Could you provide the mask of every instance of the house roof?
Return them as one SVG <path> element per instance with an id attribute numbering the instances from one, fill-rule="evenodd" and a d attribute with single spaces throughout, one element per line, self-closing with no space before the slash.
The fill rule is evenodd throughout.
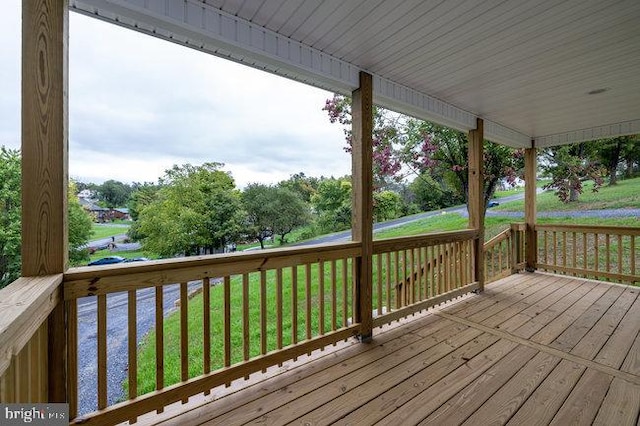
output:
<path id="1" fill-rule="evenodd" d="M 374 76 L 374 102 L 388 108 L 465 131 L 475 127 L 476 117 L 484 118 L 485 138 L 514 147 L 542 147 L 640 132 L 640 3 L 636 0 L 445 0 L 145 0 L 70 0 L 73 10 L 254 67 L 346 95 L 358 87 L 358 71 L 367 71 Z"/>

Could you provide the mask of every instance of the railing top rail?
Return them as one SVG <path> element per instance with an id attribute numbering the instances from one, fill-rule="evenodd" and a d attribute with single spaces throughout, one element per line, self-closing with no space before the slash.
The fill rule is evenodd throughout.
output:
<path id="1" fill-rule="evenodd" d="M 48 317 L 51 312 L 61 300 L 60 293 L 63 277 L 62 273 L 48 276 L 34 277 L 21 277 L 6 287 L 0 290 L 0 331 L 0 376 L 10 364 L 11 357 L 19 352 Z"/>
<path id="2" fill-rule="evenodd" d="M 562 232 L 567 231 L 574 232 L 595 233 L 617 235 L 632 235 L 636 236 L 640 235 L 640 227 L 603 226 L 579 225 L 542 224 L 544 225 L 536 224 L 535 227 L 536 231 L 555 231 Z"/>
<path id="3" fill-rule="evenodd" d="M 510 237 L 512 231 L 511 228 L 507 228 L 495 236 L 485 243 L 484 244 L 484 249 L 487 250 L 491 248 L 502 241 Z"/>
<path id="4" fill-rule="evenodd" d="M 517 231 L 525 231 L 526 229 L 526 224 L 523 222 L 517 222 L 515 223 L 511 223 L 510 225 L 512 230 Z"/>
<path id="5" fill-rule="evenodd" d="M 142 262 L 134 264 L 119 264 L 100 267 L 82 267 L 71 269 L 64 275 L 64 300 L 72 300 L 80 297 L 124 291 L 214 277 L 221 277 L 286 267 L 359 256 L 361 252 L 360 244 L 356 241 L 346 243 L 332 243 L 301 247 L 262 250 L 254 252 L 244 252 Z"/>
<path id="6" fill-rule="evenodd" d="M 400 237 L 378 240 L 373 241 L 373 254 L 377 254 L 395 251 L 422 247 L 452 242 L 468 240 L 478 238 L 480 234 L 477 229 L 468 229 L 466 230 L 449 231 L 434 233 L 429 233 L 408 237 Z"/>

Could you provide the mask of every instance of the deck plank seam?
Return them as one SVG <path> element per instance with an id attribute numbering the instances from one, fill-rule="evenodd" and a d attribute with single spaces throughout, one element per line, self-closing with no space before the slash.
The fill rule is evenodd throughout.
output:
<path id="1" fill-rule="evenodd" d="M 529 341 L 501 330 L 497 330 L 462 318 L 457 317 L 441 311 L 436 311 L 434 314 L 470 327 L 475 328 L 484 332 L 493 334 L 501 338 L 507 339 L 516 343 L 533 348 L 551 355 L 559 357 L 582 365 L 588 368 L 594 369 L 603 373 L 635 384 L 640 385 L 640 376 L 635 375 L 627 372 L 621 371 L 605 365 L 568 353 L 562 351 L 536 342 Z"/>

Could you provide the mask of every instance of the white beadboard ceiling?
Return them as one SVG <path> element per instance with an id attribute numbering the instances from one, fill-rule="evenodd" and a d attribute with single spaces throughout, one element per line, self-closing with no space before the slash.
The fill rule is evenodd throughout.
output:
<path id="1" fill-rule="evenodd" d="M 70 0 L 72 10 L 322 88 L 347 94 L 358 86 L 358 71 L 364 70 L 374 75 L 374 102 L 394 110 L 463 130 L 474 128 L 476 116 L 485 119 L 485 138 L 514 147 L 543 147 L 640 132 L 640 0 L 240 0 Z"/>

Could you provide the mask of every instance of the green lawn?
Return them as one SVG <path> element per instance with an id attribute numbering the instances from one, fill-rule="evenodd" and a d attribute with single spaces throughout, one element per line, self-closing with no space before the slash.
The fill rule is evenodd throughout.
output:
<path id="1" fill-rule="evenodd" d="M 92 227 L 92 234 L 90 238 L 92 240 L 96 240 L 106 238 L 113 236 L 122 234 L 126 234 L 128 230 L 128 227 L 97 224 L 94 223 Z"/>
<path id="2" fill-rule="evenodd" d="M 593 185 L 590 181 L 584 184 L 584 191 L 580 196 L 578 201 L 570 203 L 562 203 L 552 190 L 537 195 L 536 200 L 537 212 L 551 211 L 588 210 L 628 208 L 632 207 L 640 208 L 640 178 L 633 178 L 635 179 L 620 180 L 616 186 L 603 186 L 595 193 L 592 191 Z M 504 211 L 524 211 L 524 200 L 520 200 L 499 205 L 493 208 L 493 210 Z"/>

